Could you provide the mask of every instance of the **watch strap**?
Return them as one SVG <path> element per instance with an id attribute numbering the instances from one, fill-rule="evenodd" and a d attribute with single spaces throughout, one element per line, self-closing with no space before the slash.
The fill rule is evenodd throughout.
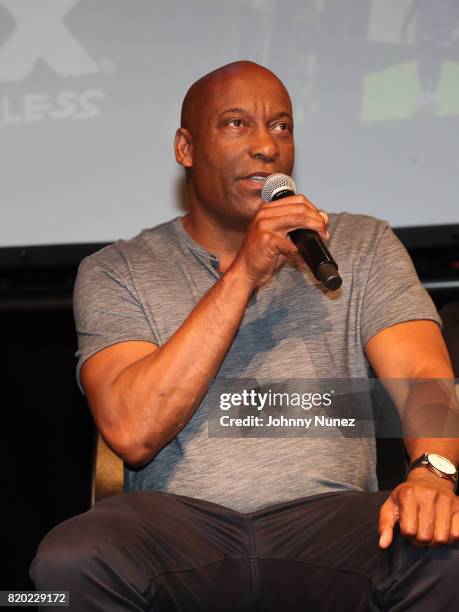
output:
<path id="1" fill-rule="evenodd" d="M 456 488 L 458 480 L 458 475 L 457 468 L 455 474 L 448 474 L 440 470 L 431 464 L 426 453 L 424 453 L 410 464 L 409 469 L 408 467 L 407 475 L 413 470 L 419 467 L 425 467 L 427 468 L 441 478 L 447 479 L 452 481 Z"/>

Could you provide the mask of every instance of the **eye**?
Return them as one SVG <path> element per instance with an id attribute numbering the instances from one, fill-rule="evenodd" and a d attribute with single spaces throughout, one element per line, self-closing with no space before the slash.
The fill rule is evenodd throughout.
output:
<path id="1" fill-rule="evenodd" d="M 228 125 L 231 125 L 235 127 L 242 127 L 243 125 L 243 120 L 238 118 L 234 119 L 233 119 L 228 122 Z"/>
<path id="2" fill-rule="evenodd" d="M 272 127 L 274 128 L 272 129 L 279 131 L 290 131 L 291 128 L 290 127 L 289 123 L 285 122 L 281 122 Z"/>

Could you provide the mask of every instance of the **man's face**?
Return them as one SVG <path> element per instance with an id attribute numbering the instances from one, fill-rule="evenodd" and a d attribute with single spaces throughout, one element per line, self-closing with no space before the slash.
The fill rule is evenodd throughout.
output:
<path id="1" fill-rule="evenodd" d="M 266 176 L 276 172 L 291 174 L 294 162 L 294 145 L 292 111 L 290 99 L 283 85 L 268 72 L 257 70 L 247 70 L 219 77 L 209 84 L 196 113 L 195 126 L 191 131 L 192 143 L 191 195 L 194 206 L 199 206 L 219 223 L 236 228 L 246 227 L 262 203 L 261 190 Z"/>

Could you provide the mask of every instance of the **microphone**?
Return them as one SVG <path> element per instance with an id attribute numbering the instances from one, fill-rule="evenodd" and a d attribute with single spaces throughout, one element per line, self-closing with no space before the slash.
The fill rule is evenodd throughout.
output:
<path id="1" fill-rule="evenodd" d="M 338 272 L 338 267 L 336 263 L 319 235 L 315 230 L 300 228 L 287 233 L 297 248 L 300 254 L 313 273 L 317 280 L 321 282 L 329 289 L 333 291 L 338 289 L 342 285 L 342 280 Z M 279 173 L 268 175 L 263 187 L 261 194 L 263 201 L 268 202 L 272 202 L 296 194 L 296 186 L 292 178 L 286 175 Z"/>

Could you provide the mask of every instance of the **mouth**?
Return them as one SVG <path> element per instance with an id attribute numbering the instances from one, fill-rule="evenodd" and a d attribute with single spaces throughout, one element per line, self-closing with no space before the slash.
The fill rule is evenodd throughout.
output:
<path id="1" fill-rule="evenodd" d="M 249 181 L 255 186 L 257 186 L 262 187 L 266 179 L 271 173 L 265 172 L 255 172 L 251 174 L 240 178 L 242 179 L 240 180 Z"/>

